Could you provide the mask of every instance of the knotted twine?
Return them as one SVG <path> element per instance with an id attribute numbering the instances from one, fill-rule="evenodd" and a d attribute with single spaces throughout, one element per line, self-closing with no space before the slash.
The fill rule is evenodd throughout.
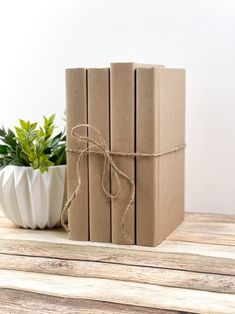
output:
<path id="1" fill-rule="evenodd" d="M 72 128 L 71 133 L 72 137 L 77 140 L 78 144 L 83 143 L 87 144 L 86 148 L 81 149 L 77 149 L 67 148 L 67 152 L 69 152 L 78 154 L 78 158 L 76 166 L 77 176 L 77 185 L 74 191 L 68 199 L 62 211 L 61 216 L 61 223 L 64 228 L 68 233 L 69 230 L 68 223 L 65 222 L 65 218 L 74 201 L 78 196 L 80 191 L 81 185 L 80 165 L 83 157 L 88 154 L 98 154 L 103 156 L 104 161 L 103 165 L 102 178 L 101 183 L 102 189 L 106 197 L 110 199 L 116 199 L 120 196 L 121 188 L 120 178 L 124 179 L 129 183 L 130 187 L 130 191 L 128 200 L 123 213 L 121 221 L 121 225 L 122 233 L 126 240 L 131 244 L 132 240 L 125 230 L 125 225 L 126 217 L 134 201 L 135 195 L 135 184 L 133 180 L 117 166 L 112 157 L 112 156 L 127 157 L 134 157 L 155 158 L 185 149 L 185 144 L 180 145 L 173 148 L 156 154 L 152 153 L 136 153 L 130 152 L 126 153 L 122 152 L 113 152 L 108 149 L 104 138 L 99 130 L 95 127 L 91 125 L 87 124 L 78 124 Z M 107 167 L 108 163 L 113 172 L 117 185 L 117 192 L 109 192 L 105 185 L 105 178 L 107 174 Z M 79 133 L 79 129 L 86 128 L 95 131 L 98 137 L 98 141 L 88 136 L 84 136 Z"/>

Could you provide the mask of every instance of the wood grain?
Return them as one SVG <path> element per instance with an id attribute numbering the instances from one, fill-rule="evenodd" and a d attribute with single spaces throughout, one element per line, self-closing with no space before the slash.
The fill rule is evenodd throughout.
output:
<path id="1" fill-rule="evenodd" d="M 77 313 L 90 314 L 144 314 L 179 314 L 188 313 L 190 312 L 165 310 L 161 309 L 138 306 L 128 305 L 84 299 L 78 298 L 60 297 L 49 295 L 11 289 L 1 289 L 0 308 L 0 312 L 6 314 L 13 314 L 32 313 L 32 309 L 35 314 L 47 313 L 50 314 L 60 313 L 73 314 Z"/>
<path id="2" fill-rule="evenodd" d="M 154 284 L 172 287 L 186 288 L 198 290 L 219 292 L 222 293 L 235 293 L 235 276 L 231 276 L 219 275 L 186 271 L 145 267 L 128 265 L 110 264 L 98 262 L 78 261 L 61 259 L 45 258 L 23 256 L 1 255 L 0 256 L 0 269 L 26 271 L 30 272 L 33 268 L 34 272 L 60 275 L 93 278 L 99 278 L 117 280 L 141 283 Z"/>
<path id="3" fill-rule="evenodd" d="M 216 214 L 200 213 L 190 212 L 186 212 L 185 215 L 185 221 L 198 222 L 204 222 L 202 223 L 209 222 L 214 222 L 231 223 L 235 223 L 235 215 Z"/>
<path id="4" fill-rule="evenodd" d="M 155 267 L 175 269 L 218 274 L 235 275 L 235 259 L 229 258 L 219 258 L 194 254 L 161 253 L 152 251 L 131 250 L 119 248 L 121 249 L 107 247 L 79 245 L 39 242 L 35 241 L 7 240 L 0 240 L 0 253 L 5 254 L 34 256 L 41 257 L 48 257 L 71 260 L 92 261 L 97 261 L 111 264 L 110 263 L 148 267 Z"/>
<path id="5" fill-rule="evenodd" d="M 209 222 L 211 223 L 205 222 L 188 222 L 186 221 L 179 226 L 178 226 L 177 230 L 180 231 L 187 231 L 191 233 L 198 232 L 212 234 L 231 235 L 235 235 L 235 229 L 234 224 L 230 223 L 214 222 Z"/>
<path id="6" fill-rule="evenodd" d="M 196 254 L 208 256 L 220 257 L 224 257 L 235 258 L 235 248 L 230 246 L 220 246 L 211 244 L 199 243 L 191 243 L 180 241 L 172 241 L 166 240 L 162 242 L 159 246 L 155 247 L 144 247 L 133 245 L 117 245 L 106 243 L 91 242 L 81 241 L 71 241 L 67 239 L 67 235 L 64 231 L 41 230 L 29 230 L 14 228 L 13 227 L 9 233 L 9 228 L 0 228 L 0 240 L 11 240 L 18 239 L 16 240 L 43 242 L 58 244 L 65 244 L 71 249 L 76 246 L 82 246 L 96 248 L 119 249 L 131 251 L 138 251 L 145 252 L 150 251 L 158 253 L 167 252 L 171 253 L 188 254 Z"/>
<path id="7" fill-rule="evenodd" d="M 62 229 L 44 230 L 32 230 L 18 229 L 5 218 L 0 218 L 0 313 L 77 313 L 209 313 L 218 314 L 235 313 L 235 216 L 188 213 L 184 222 L 162 243 L 156 247 L 144 247 L 73 241 L 67 240 L 67 235 Z"/>
<path id="8" fill-rule="evenodd" d="M 186 212 L 185 215 L 185 219 L 183 219 L 187 222 L 201 222 L 206 223 L 204 222 L 211 223 L 215 223 L 219 222 L 226 223 L 235 223 L 235 215 L 214 214 L 203 213 L 187 212 Z M 15 226 L 10 220 L 6 218 L 2 212 L 0 210 L 0 227 L 4 224 L 11 226 L 9 227 Z"/>
<path id="9" fill-rule="evenodd" d="M 214 234 L 194 232 L 194 233 L 189 232 L 185 231 L 181 231 L 177 230 L 178 231 L 175 231 L 167 237 L 167 240 L 174 241 L 194 242 L 198 243 L 211 244 L 221 245 L 230 246 L 234 246 L 235 244 L 235 237 L 232 235 Z"/>
<path id="10" fill-rule="evenodd" d="M 93 300 L 138 306 L 184 311 L 190 311 L 200 313 L 231 313 L 235 311 L 235 300 L 234 295 L 211 292 L 199 291 L 188 289 L 183 289 L 145 284 L 93 278 L 83 278 L 63 276 L 63 281 L 59 275 L 53 275 L 4 270 L 0 270 L 0 289 L 3 288 L 13 289 L 38 293 L 43 293 L 47 290 L 47 294 L 59 297 L 79 298 Z"/>

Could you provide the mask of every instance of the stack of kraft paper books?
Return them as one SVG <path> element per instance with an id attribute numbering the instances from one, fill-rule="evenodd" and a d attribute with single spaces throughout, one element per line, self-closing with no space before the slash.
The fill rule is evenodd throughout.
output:
<path id="1" fill-rule="evenodd" d="M 173 150 L 178 147 L 184 147 L 185 139 L 185 70 L 169 68 L 158 65 L 150 65 L 131 63 L 111 63 L 110 68 L 74 68 L 66 70 L 67 138 L 67 148 L 78 150 L 90 143 L 79 143 L 71 134 L 73 127 L 82 124 L 88 124 L 95 127 L 101 132 L 109 152 L 135 153 L 146 154 L 147 157 L 110 155 L 116 166 L 133 181 L 135 186 L 135 198 L 125 215 L 125 220 L 123 216 L 130 196 L 130 184 L 124 177 L 120 177 L 119 194 L 114 198 L 107 197 L 102 188 L 102 178 L 104 159 L 104 155 L 88 153 L 83 156 L 79 165 L 81 180 L 80 191 L 68 212 L 69 238 L 73 240 L 102 242 L 120 244 L 134 244 L 146 246 L 156 246 L 169 235 L 184 218 L 184 149 Z M 67 151 L 67 169 L 68 197 L 72 194 L 76 188 L 78 182 L 77 169 L 78 154 Z M 115 194 L 118 188 L 117 179 L 109 164 L 107 164 L 105 179 L 105 187 L 110 193 Z M 90 138 L 98 138 L 97 133 L 93 128 L 83 128 L 79 132 Z M 164 152 L 161 156 L 149 156 L 153 154 L 158 154 Z"/>

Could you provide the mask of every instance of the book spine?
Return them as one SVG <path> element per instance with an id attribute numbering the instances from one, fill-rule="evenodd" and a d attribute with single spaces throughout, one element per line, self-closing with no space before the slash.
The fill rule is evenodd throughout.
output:
<path id="1" fill-rule="evenodd" d="M 158 158 L 136 158 L 136 231 L 137 245 L 150 246 L 155 246 L 158 242 L 158 201 L 159 195 L 158 190 L 159 166 L 159 162 Z M 158 108 L 159 104 L 159 72 L 153 68 L 137 68 L 136 73 L 136 153 L 159 153 L 159 147 L 158 128 L 159 126 L 159 112 Z"/>
<path id="2" fill-rule="evenodd" d="M 72 128 L 78 124 L 87 123 L 87 94 L 86 71 L 83 67 L 78 69 L 66 69 L 66 100 L 67 122 L 67 148 L 79 150 L 79 149 L 84 148 L 84 144 L 79 146 L 78 142 L 71 135 Z M 69 235 L 69 239 L 74 240 L 82 240 L 86 241 L 89 240 L 89 228 L 88 205 L 88 161 L 87 156 L 84 156 L 80 165 L 81 185 L 80 192 L 77 198 L 76 198 L 68 212 Z M 67 170 L 68 196 L 69 198 L 76 188 L 78 182 L 77 177 L 77 164 L 78 154 L 71 152 L 67 152 L 67 159 L 68 168 Z M 87 135 L 87 130 L 80 130 L 82 135 Z"/>
<path id="3" fill-rule="evenodd" d="M 178 146 L 184 144 L 185 140 L 185 71 L 182 69 L 161 69 L 160 74 L 159 111 L 159 150 L 164 151 Z M 158 225 L 159 242 L 166 238 L 183 220 L 184 216 L 184 162 L 185 150 L 179 150 L 179 151 L 159 157 L 159 227 Z"/>
<path id="4" fill-rule="evenodd" d="M 89 206 L 90 228 L 90 241 L 102 242 L 111 243 L 111 202 L 102 189 L 102 175 L 104 163 L 104 157 L 100 155 L 95 155 L 89 154 Z M 109 129 L 110 119 L 109 114 L 110 110 L 109 101 L 109 68 L 102 68 L 100 69 L 88 69 L 88 124 L 89 124 L 97 128 L 101 133 L 104 138 L 108 149 L 110 140 L 109 137 Z M 107 170 L 107 174 L 105 184 L 106 189 L 110 192 L 110 170 L 108 165 Z M 97 134 L 91 129 L 88 130 L 89 137 L 99 141 Z"/>
<path id="5" fill-rule="evenodd" d="M 135 152 L 135 72 L 133 63 L 112 63 L 111 66 L 110 80 L 111 110 L 111 150 L 115 152 Z M 128 237 L 125 236 L 122 226 L 122 219 L 124 212 L 129 200 L 130 192 L 130 187 L 128 182 L 121 178 L 120 182 L 121 186 L 120 194 L 118 198 L 112 200 L 112 243 L 121 244 L 135 244 L 135 209 L 134 204 L 130 207 L 124 222 L 125 223 L 124 230 Z M 135 162 L 134 158 L 117 157 L 113 157 L 117 165 L 120 169 L 134 180 L 135 176 Z M 115 180 L 113 171 L 111 171 L 111 189 L 114 194 L 117 190 L 117 185 Z"/>
<path id="6" fill-rule="evenodd" d="M 156 246 L 170 234 L 183 219 L 184 215 L 184 149 L 176 152 L 164 155 L 158 158 L 137 158 L 136 165 L 136 201 L 137 223 L 137 245 Z M 177 69 L 157 68 L 148 69 L 140 68 L 137 71 L 137 101 L 136 144 L 137 152 L 156 153 L 160 153 L 184 144 L 185 122 L 184 123 L 185 107 L 185 102 L 184 98 L 185 92 L 184 70 Z"/>

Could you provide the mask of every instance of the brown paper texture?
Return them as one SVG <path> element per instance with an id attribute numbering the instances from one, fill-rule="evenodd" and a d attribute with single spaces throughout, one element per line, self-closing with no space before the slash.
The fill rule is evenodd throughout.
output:
<path id="1" fill-rule="evenodd" d="M 184 131 L 185 119 L 185 75 L 184 70 L 178 69 L 167 69 L 154 67 L 149 69 L 145 68 L 138 68 L 136 72 L 137 83 L 136 124 L 136 152 L 158 153 L 175 147 L 184 144 L 185 138 Z M 136 211 L 137 245 L 154 246 L 158 244 L 183 220 L 184 214 L 184 150 L 183 150 L 156 158 L 137 158 L 136 163 Z"/>
<path id="2" fill-rule="evenodd" d="M 67 147 L 73 149 L 80 149 L 85 146 L 79 146 L 77 141 L 71 136 L 71 129 L 78 124 L 87 123 L 87 99 L 86 76 L 86 69 L 82 68 L 77 69 L 66 69 L 66 101 L 67 123 Z M 83 240 L 85 241 L 89 240 L 88 208 L 88 163 L 87 156 L 84 156 L 81 162 L 80 171 L 82 183 L 79 195 L 75 200 L 68 212 L 68 222 L 70 231 L 69 234 L 69 239 L 74 240 Z M 75 153 L 67 152 L 67 162 L 68 166 L 67 171 L 68 193 L 68 197 L 70 197 L 72 192 L 76 189 L 77 183 L 77 170 L 76 172 L 78 155 Z M 87 131 L 84 131 L 83 135 L 87 135 Z"/>
<path id="3" fill-rule="evenodd" d="M 89 154 L 89 206 L 90 228 L 90 241 L 104 242 L 108 243 L 111 242 L 111 222 L 110 224 L 111 216 L 111 202 L 109 198 L 107 198 L 102 189 L 102 175 L 104 158 L 100 155 L 95 155 Z M 105 140 L 108 150 L 109 146 L 109 110 L 110 112 L 109 103 L 109 68 L 101 68 L 99 69 L 88 69 L 88 124 L 98 128 Z M 110 193 L 110 170 L 108 170 L 105 183 L 106 188 Z M 90 138 L 94 138 L 95 140 L 99 140 L 96 133 L 92 130 L 89 130 L 88 134 Z"/>
<path id="4" fill-rule="evenodd" d="M 115 152 L 134 152 L 135 148 L 135 86 L 134 63 L 111 63 L 110 81 L 111 113 L 111 150 Z M 121 191 L 120 196 L 116 199 L 112 200 L 112 243 L 121 244 L 128 244 L 127 240 L 124 236 L 122 230 L 121 222 L 124 211 L 127 204 L 130 191 L 130 185 L 123 179 L 121 179 Z M 134 180 L 135 174 L 135 163 L 132 158 L 118 157 L 113 157 L 118 167 Z M 125 231 L 131 239 L 131 244 L 135 243 L 135 208 L 133 204 L 128 213 L 125 220 Z M 115 181 L 113 172 L 111 170 L 111 188 L 113 193 L 116 192 L 117 186 Z"/>
<path id="5" fill-rule="evenodd" d="M 159 107 L 160 120 L 159 121 L 159 150 L 163 151 L 185 143 L 185 71 L 182 69 L 168 69 L 160 71 L 160 84 Z M 185 155 L 185 151 L 183 150 L 159 158 L 159 243 L 174 230 L 177 225 L 183 221 L 184 217 L 184 187 L 185 169 L 184 165 Z"/>
<path id="6" fill-rule="evenodd" d="M 136 78 L 135 71 L 137 67 L 153 67 L 151 65 L 132 63 L 111 63 L 110 86 L 111 112 L 111 150 L 126 153 L 135 152 L 135 119 Z M 136 236 L 135 229 L 136 229 L 135 204 L 129 210 L 125 220 L 125 231 L 129 239 L 126 239 L 122 231 L 121 222 L 126 205 L 127 205 L 130 191 L 130 186 L 125 180 L 121 180 L 121 193 L 119 197 L 113 200 L 111 205 L 112 221 L 112 243 L 121 244 L 135 244 L 136 240 Z M 114 157 L 115 161 L 120 169 L 126 173 L 135 182 L 135 158 Z M 113 173 L 111 170 L 111 188 L 112 192 L 115 192 L 117 187 L 115 182 Z M 157 67 L 165 67 L 161 65 L 154 65 Z"/>

